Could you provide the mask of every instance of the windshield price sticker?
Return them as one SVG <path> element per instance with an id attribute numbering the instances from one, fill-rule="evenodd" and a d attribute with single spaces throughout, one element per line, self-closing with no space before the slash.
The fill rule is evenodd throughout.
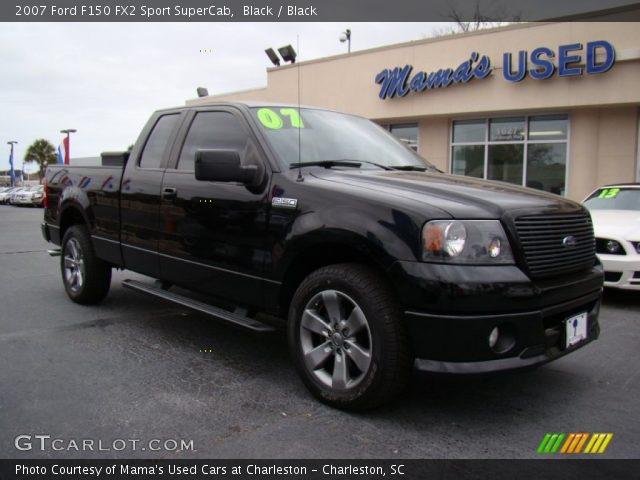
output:
<path id="1" fill-rule="evenodd" d="M 274 130 L 278 130 L 284 128 L 292 128 L 296 129 L 305 128 L 304 124 L 298 111 L 294 108 L 282 108 L 279 110 L 279 114 L 273 110 L 268 108 L 262 108 L 257 111 L 257 117 L 258 119 L 264 127 Z"/>
<path id="2" fill-rule="evenodd" d="M 598 198 L 605 199 L 612 199 L 616 197 L 620 190 L 619 188 L 610 188 L 608 189 L 603 189 L 598 196 Z"/>

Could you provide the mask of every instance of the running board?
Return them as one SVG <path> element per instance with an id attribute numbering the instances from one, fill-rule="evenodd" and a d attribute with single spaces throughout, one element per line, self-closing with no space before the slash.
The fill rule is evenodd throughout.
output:
<path id="1" fill-rule="evenodd" d="M 228 311 L 166 290 L 158 287 L 134 280 L 127 279 L 122 282 L 122 286 L 127 288 L 151 295 L 156 297 L 208 315 L 229 324 L 256 332 L 262 333 L 275 331 L 277 329 L 251 318 Z"/>
<path id="2" fill-rule="evenodd" d="M 61 256 L 61 249 L 59 248 L 56 248 L 52 249 L 48 249 L 47 252 L 50 256 L 55 257 Z"/>

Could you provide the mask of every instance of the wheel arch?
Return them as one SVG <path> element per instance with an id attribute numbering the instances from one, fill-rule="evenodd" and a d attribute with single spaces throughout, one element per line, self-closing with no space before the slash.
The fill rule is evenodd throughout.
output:
<path id="1" fill-rule="evenodd" d="M 395 259 L 382 249 L 356 234 L 348 232 L 334 232 L 333 238 L 308 238 L 296 245 L 292 252 L 283 261 L 284 265 L 281 273 L 282 283 L 279 291 L 277 307 L 280 315 L 286 318 L 291 300 L 302 280 L 315 271 L 326 266 L 343 263 L 357 263 L 369 266 L 383 277 L 396 295 L 396 291 L 387 275 L 387 270 L 393 263 Z"/>

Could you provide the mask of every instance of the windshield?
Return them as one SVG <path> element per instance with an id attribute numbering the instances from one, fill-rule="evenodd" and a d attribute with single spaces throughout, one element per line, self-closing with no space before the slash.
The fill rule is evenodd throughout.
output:
<path id="1" fill-rule="evenodd" d="M 305 108 L 298 108 L 262 107 L 251 109 L 270 144 L 281 160 L 289 167 L 297 163 L 335 161 L 362 162 L 360 168 L 401 167 L 420 167 L 436 171 L 433 166 L 378 125 L 363 118 L 335 112 Z M 297 155 L 299 144 L 301 155 Z"/>
<path id="2" fill-rule="evenodd" d="M 640 188 L 608 187 L 604 187 L 594 192 L 583 204 L 591 210 L 605 209 L 606 210 L 640 210 Z"/>

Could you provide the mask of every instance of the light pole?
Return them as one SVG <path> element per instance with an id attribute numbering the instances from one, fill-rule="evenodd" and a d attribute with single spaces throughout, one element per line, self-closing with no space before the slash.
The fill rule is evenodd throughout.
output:
<path id="1" fill-rule="evenodd" d="M 14 145 L 18 143 L 17 141 L 8 141 L 7 144 L 9 144 L 11 149 L 10 152 L 10 186 L 14 188 L 14 176 L 15 178 L 14 171 L 13 157 L 14 155 Z"/>
<path id="2" fill-rule="evenodd" d="M 65 129 L 60 131 L 60 133 L 66 134 L 66 138 L 67 142 L 66 141 L 65 156 L 64 163 L 69 165 L 70 159 L 70 135 L 71 133 L 75 133 L 78 131 L 75 129 Z"/>
<path id="3" fill-rule="evenodd" d="M 342 32 L 339 38 L 340 42 L 343 43 L 346 41 L 348 44 L 348 53 L 352 52 L 351 51 L 351 29 L 347 29 L 343 32 Z"/>

